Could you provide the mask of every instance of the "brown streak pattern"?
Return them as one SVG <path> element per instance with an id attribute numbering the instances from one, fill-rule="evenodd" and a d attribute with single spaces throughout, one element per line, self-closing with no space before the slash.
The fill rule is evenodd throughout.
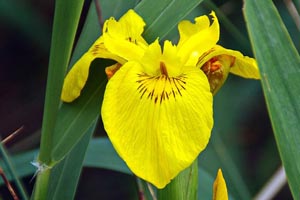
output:
<path id="1" fill-rule="evenodd" d="M 144 98 L 152 100 L 155 104 L 158 103 L 162 104 L 164 101 L 168 100 L 172 97 L 176 100 L 177 96 L 183 96 L 182 91 L 187 89 L 186 88 L 186 80 L 187 78 L 185 74 L 175 77 L 170 77 L 163 74 L 158 76 L 151 76 L 147 74 L 143 73 L 144 74 L 137 74 L 139 80 L 135 81 L 139 84 L 137 88 L 137 89 L 140 94 L 140 99 Z M 158 88 L 157 86 L 163 86 L 162 88 Z"/>

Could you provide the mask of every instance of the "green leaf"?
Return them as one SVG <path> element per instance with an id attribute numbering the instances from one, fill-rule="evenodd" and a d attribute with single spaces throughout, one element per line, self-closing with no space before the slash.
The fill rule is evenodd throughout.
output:
<path id="1" fill-rule="evenodd" d="M 100 59 L 94 61 L 91 66 L 89 79 L 79 98 L 72 103 L 63 103 L 58 114 L 58 118 L 54 135 L 54 145 L 52 155 L 54 161 L 60 161 L 74 146 L 82 138 L 85 133 L 98 117 L 100 113 L 100 109 L 104 91 L 107 80 L 104 70 L 106 66 L 110 65 L 111 63 Z M 94 3 L 92 3 L 82 32 L 74 53 L 71 64 L 73 64 L 90 46 L 100 35 L 101 31 Z M 126 11 L 135 4 L 135 0 L 131 0 L 124 4 L 121 2 L 118 7 L 114 7 L 114 4 L 106 4 L 101 7 L 104 18 L 112 15 L 112 12 L 122 13 Z"/>
<path id="2" fill-rule="evenodd" d="M 198 195 L 198 163 L 197 159 L 196 159 L 191 166 L 190 166 L 181 172 L 164 188 L 160 190 L 158 190 L 158 200 L 166 200 L 170 199 L 175 200 L 196 200 Z"/>
<path id="3" fill-rule="evenodd" d="M 100 108 L 106 83 L 106 78 L 103 70 L 105 65 L 102 59 L 100 62 L 94 62 L 91 67 L 89 79 L 83 92 L 78 100 L 71 104 L 63 104 L 60 110 L 58 117 L 57 125 L 55 131 L 55 145 L 53 149 L 52 157 L 54 161 L 59 161 L 64 158 L 65 155 L 79 142 L 91 125 L 96 122 L 100 112 Z M 95 65 L 100 65 L 100 67 Z"/>
<path id="4" fill-rule="evenodd" d="M 192 11 L 195 7 L 199 5 L 203 0 L 188 0 L 190 1 L 182 0 L 163 0 L 165 1 L 157 0 L 144 0 L 135 7 L 136 12 L 140 14 L 143 18 L 147 24 L 146 29 L 143 35 L 149 42 L 155 41 L 154 40 L 159 37 L 161 39 L 165 37 L 178 23 L 181 20 Z"/>
<path id="5" fill-rule="evenodd" d="M 254 52 L 260 69 L 262 84 L 276 140 L 292 193 L 295 199 L 299 199 L 300 178 L 299 180 L 300 168 L 300 155 L 299 148 L 300 136 L 299 132 L 300 128 L 300 103 L 299 99 L 300 89 L 299 87 L 300 83 L 300 58 L 282 21 L 276 9 L 271 0 L 247 0 L 245 4 L 244 12 L 247 23 L 248 30 L 253 47 Z"/>
<path id="6" fill-rule="evenodd" d="M 91 140 L 91 141 L 88 147 L 87 153 L 84 161 L 84 165 L 90 167 L 97 167 L 116 171 L 128 174 L 132 174 L 132 173 L 129 169 L 125 163 L 118 155 L 108 138 L 99 138 Z"/>
<path id="7" fill-rule="evenodd" d="M 90 140 L 85 156 L 83 163 L 83 166 L 90 167 L 112 170 L 122 173 L 133 175 L 132 173 L 125 163 L 119 156 L 113 147 L 111 143 L 108 138 L 101 137 Z M 75 183 L 73 183 L 74 179 L 77 179 L 78 175 L 78 170 L 76 174 L 70 171 L 75 170 L 71 167 L 81 167 L 80 162 L 72 160 L 78 155 L 78 159 L 80 160 L 82 155 L 84 155 L 84 149 L 80 141 L 74 148 L 68 156 L 60 163 L 55 167 L 51 173 L 50 185 L 52 185 L 50 191 L 56 192 L 56 196 L 58 188 L 53 187 L 54 184 L 61 185 L 68 185 L 68 187 L 60 188 L 68 191 L 73 192 L 70 188 L 70 184 L 74 190 Z M 29 176 L 35 174 L 36 168 L 29 163 L 37 156 L 38 150 L 32 150 L 27 152 L 12 156 L 11 159 L 13 165 L 18 166 L 16 169 L 16 173 L 17 177 L 22 177 Z M 212 195 L 212 190 L 214 178 L 211 174 L 200 165 L 199 169 L 198 178 L 199 182 L 198 187 L 198 199 L 211 199 Z M 83 137 L 83 143 L 86 143 L 87 139 L 90 139 L 88 134 Z M 6 171 L 7 169 L 2 161 L 0 165 L 3 166 L 3 170 Z M 55 180 L 55 177 L 61 179 L 59 180 Z M 0 184 L 4 184 L 3 183 L 0 179 Z M 60 176 L 63 174 L 67 177 Z M 9 180 L 12 180 L 9 175 Z M 68 173 L 62 173 L 67 171 Z M 64 192 L 62 191 L 58 192 L 62 195 L 60 192 Z M 70 163 L 74 163 L 73 165 Z M 225 176 L 226 182 L 227 180 Z"/>
<path id="8" fill-rule="evenodd" d="M 80 141 L 63 160 L 62 162 L 55 166 L 51 172 L 49 187 L 49 191 L 47 199 L 51 200 L 52 199 L 74 199 L 83 163 L 86 151 L 92 135 L 96 125 L 96 121 L 90 128 Z"/>
<path id="9" fill-rule="evenodd" d="M 11 156 L 10 155 L 11 162 L 13 166 L 18 166 L 16 169 L 17 178 L 18 177 L 23 177 L 32 175 L 36 171 L 36 167 L 35 167 L 30 163 L 34 161 L 34 160 L 38 154 L 38 150 L 33 150 L 23 153 L 19 154 Z M 8 170 L 6 165 L 5 164 L 4 160 L 0 160 L 0 165 L 4 171 Z M 13 180 L 13 177 L 9 176 L 8 175 L 8 180 Z M 1 178 L 0 181 L 0 185 L 4 184 L 3 180 Z"/>
<path id="10" fill-rule="evenodd" d="M 83 0 L 76 1 L 76 2 L 68 0 L 56 0 L 55 14 L 52 37 L 49 65 L 47 83 L 45 104 L 44 111 L 41 142 L 39 160 L 43 163 L 49 164 L 51 161 L 51 157 L 50 157 L 53 144 L 53 132 L 55 125 L 57 117 L 58 109 L 60 101 L 60 96 L 64 77 L 68 64 L 70 57 L 74 39 L 81 11 L 83 4 Z"/>
<path id="11" fill-rule="evenodd" d="M 57 0 L 56 2 L 52 36 L 50 55 L 48 74 L 46 92 L 45 105 L 44 110 L 40 148 L 40 153 L 38 159 L 38 164 L 50 166 L 52 163 L 51 153 L 53 146 L 53 132 L 55 128 L 60 100 L 60 96 L 64 77 L 70 57 L 81 11 L 84 0 L 75 1 L 69 0 Z M 45 199 L 48 191 L 48 182 L 50 173 L 50 169 L 47 169 L 39 173 L 37 179 L 34 190 L 34 199 Z"/>

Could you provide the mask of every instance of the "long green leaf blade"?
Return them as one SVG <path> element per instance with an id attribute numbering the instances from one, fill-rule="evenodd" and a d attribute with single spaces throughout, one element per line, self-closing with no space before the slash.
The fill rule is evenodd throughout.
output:
<path id="1" fill-rule="evenodd" d="M 274 132 L 278 147 L 284 166 L 292 193 L 295 199 L 299 199 L 300 178 L 299 180 L 300 170 L 300 153 L 299 148 L 300 140 L 300 136 L 299 132 L 300 128 L 300 103 L 299 99 L 300 89 L 299 87 L 300 83 L 300 58 L 282 21 L 276 9 L 271 0 L 246 0 L 245 5 L 244 12 L 247 23 L 248 30 L 253 47 L 254 52 L 260 69 L 263 88 Z"/>
<path id="2" fill-rule="evenodd" d="M 64 159 L 64 160 L 54 167 L 51 173 L 50 183 L 49 186 L 50 186 L 48 196 L 48 200 L 55 199 L 74 199 L 82 167 L 86 151 L 97 122 L 94 123 L 83 137 L 80 142 L 76 144 L 76 145 Z"/>
<path id="3" fill-rule="evenodd" d="M 101 60 L 97 60 L 92 63 L 89 79 L 80 97 L 74 102 L 70 104 L 62 104 L 62 105 L 58 114 L 58 118 L 54 135 L 54 139 L 55 143 L 53 149 L 52 156 L 55 161 L 59 161 L 69 152 L 85 133 L 91 125 L 98 117 L 100 113 L 100 108 L 107 79 L 104 70 L 108 63 Z M 101 32 L 101 28 L 99 24 L 98 18 L 94 4 L 91 4 L 86 22 L 79 40 L 75 49 L 71 64 L 73 64 L 89 47 L 99 36 Z M 106 18 L 112 15 L 112 12 L 122 13 L 129 9 L 130 7 L 135 5 L 135 0 L 131 0 L 124 4 L 121 0 L 117 8 L 109 4 L 103 5 L 102 9 L 103 17 Z"/>
<path id="4" fill-rule="evenodd" d="M 89 167 L 99 168 L 113 170 L 118 172 L 127 174 L 132 175 L 132 173 L 126 165 L 124 161 L 118 155 L 108 138 L 101 137 L 90 140 L 85 157 L 83 163 L 84 166 Z M 16 171 L 18 177 L 23 177 L 33 175 L 35 171 L 35 169 L 30 163 L 37 154 L 39 150 L 32 150 L 27 152 L 16 155 L 11 157 L 12 163 L 17 166 Z M 198 199 L 210 199 L 212 196 L 212 187 L 214 179 L 207 171 L 200 166 L 198 176 L 199 181 L 198 188 Z M 3 166 L 3 170 L 6 171 L 7 169 L 3 164 L 3 162 L 0 162 L 0 165 Z M 58 183 L 51 178 L 49 182 L 54 181 L 52 184 Z M 53 171 L 51 176 L 56 175 Z M 73 150 L 70 152 L 78 152 Z M 0 185 L 4 183 L 0 181 Z M 80 154 L 81 149 L 78 149 Z M 67 172 L 68 176 L 71 174 Z M 75 150 L 78 147 L 74 147 Z M 61 178 L 66 180 L 65 178 L 61 177 Z M 11 177 L 9 177 L 11 181 Z M 76 155 L 76 153 L 73 154 Z M 61 165 L 64 166 L 64 164 Z M 70 188 L 67 189 L 70 190 Z"/>
<path id="5" fill-rule="evenodd" d="M 74 39 L 83 5 L 83 0 L 74 1 L 70 0 L 57 0 L 56 2 L 53 28 L 51 45 L 49 65 L 47 82 L 45 103 L 42 128 L 42 133 L 40 147 L 40 153 L 38 159 L 38 164 L 48 166 L 52 165 L 51 153 L 53 148 L 53 134 L 55 127 L 60 101 L 60 96 L 64 77 L 70 57 Z M 50 172 L 50 168 L 47 168 L 38 174 L 37 180 L 35 185 L 33 199 L 45 199 L 48 192 L 48 184 Z"/>
<path id="6" fill-rule="evenodd" d="M 39 159 L 42 163 L 49 163 L 51 160 L 51 153 L 53 144 L 52 138 L 57 116 L 59 106 L 60 102 L 60 96 L 64 77 L 68 64 L 70 57 L 74 39 L 77 28 L 81 11 L 83 4 L 83 0 L 76 1 L 68 0 L 57 0 L 56 4 L 52 38 L 48 74 L 47 83 L 45 104 L 42 129 L 42 134 Z"/>
<path id="7" fill-rule="evenodd" d="M 178 23 L 181 20 L 188 14 L 198 5 L 204 0 L 188 0 L 190 1 L 182 0 L 163 0 L 165 1 L 157 0 L 145 0 L 138 4 L 135 9 L 143 18 L 147 25 L 146 29 L 144 33 L 144 37 L 150 42 L 154 41 L 157 37 L 164 38 Z"/>

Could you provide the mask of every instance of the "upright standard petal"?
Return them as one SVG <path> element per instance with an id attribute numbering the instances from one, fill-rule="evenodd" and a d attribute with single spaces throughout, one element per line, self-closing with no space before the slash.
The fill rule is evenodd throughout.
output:
<path id="1" fill-rule="evenodd" d="M 134 10 L 130 9 L 117 21 L 112 17 L 106 21 L 104 25 L 103 32 L 107 33 L 113 38 L 123 39 L 129 41 L 129 42 L 133 42 L 139 45 L 147 45 L 147 43 L 142 36 L 142 34 L 144 30 L 145 23 L 143 20 Z"/>
<path id="2" fill-rule="evenodd" d="M 113 18 L 109 18 L 104 25 L 103 32 L 105 32 L 104 37 L 105 44 L 108 50 L 113 53 L 127 60 L 136 60 L 141 58 L 144 54 L 144 50 L 148 45 L 142 36 L 144 29 L 145 23 L 141 17 L 133 10 L 129 10 L 124 16 L 122 16 L 118 22 Z"/>
<path id="3" fill-rule="evenodd" d="M 211 15 L 212 24 L 210 24 L 210 20 L 208 16 L 201 16 L 195 19 L 195 24 L 188 21 L 184 21 L 180 22 L 178 26 L 180 38 L 178 45 L 178 52 L 182 58 L 182 62 L 186 63 L 188 65 L 194 66 L 198 62 L 198 58 L 204 53 L 210 49 L 216 44 L 219 39 L 219 25 L 218 20 L 214 12 L 211 12 L 210 17 Z"/>
<path id="4" fill-rule="evenodd" d="M 217 176 L 214 182 L 213 187 L 213 200 L 228 200 L 228 194 L 225 180 L 224 179 L 221 169 L 219 169 L 217 175 Z"/>
<path id="5" fill-rule="evenodd" d="M 144 73 L 144 67 L 139 62 L 126 62 L 119 70 L 108 82 L 105 93 L 101 112 L 104 125 L 109 137 L 118 153 L 125 161 L 131 170 L 138 176 L 150 182 L 159 188 L 163 188 L 167 184 L 181 171 L 187 167 L 196 159 L 198 155 L 206 146 L 209 140 L 211 131 L 213 125 L 212 110 L 212 95 L 209 90 L 209 85 L 206 77 L 203 72 L 195 67 L 184 67 L 182 73 L 172 77 L 165 74 L 163 68 L 168 66 L 161 66 L 162 70 L 162 74 L 156 76 Z"/>

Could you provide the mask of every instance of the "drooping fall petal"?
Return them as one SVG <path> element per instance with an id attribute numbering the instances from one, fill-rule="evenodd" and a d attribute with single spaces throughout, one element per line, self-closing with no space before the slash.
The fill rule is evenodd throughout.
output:
<path id="1" fill-rule="evenodd" d="M 221 169 L 219 169 L 217 175 L 217 176 L 214 182 L 213 187 L 213 200 L 228 200 L 228 194 L 225 180 L 224 179 Z"/>
<path id="2" fill-rule="evenodd" d="M 230 72 L 236 75 L 240 76 L 244 78 L 256 79 L 260 79 L 259 69 L 258 68 L 256 60 L 252 58 L 245 56 L 238 52 L 236 52 L 235 61 L 233 65 L 230 69 Z"/>
<path id="3" fill-rule="evenodd" d="M 66 102 L 71 102 L 80 96 L 81 91 L 83 88 L 88 78 L 90 65 L 93 60 L 97 58 L 102 58 L 111 59 L 115 60 L 120 63 L 124 63 L 125 61 L 124 59 L 116 55 L 109 52 L 105 47 L 103 43 L 103 39 L 101 36 L 92 46 L 74 65 L 68 73 L 66 77 L 65 78 L 62 91 L 61 99 Z"/>
<path id="4" fill-rule="evenodd" d="M 103 29 L 103 35 L 99 37 L 99 38 L 83 56 L 79 59 L 68 73 L 65 79 L 62 92 L 61 99 L 66 102 L 71 102 L 77 98 L 80 94 L 87 80 L 89 72 L 89 68 L 91 63 L 94 59 L 99 58 L 111 59 L 123 65 L 128 59 L 132 59 L 136 57 L 139 52 L 140 46 L 147 46 L 147 44 L 141 35 L 144 29 L 145 24 L 142 18 L 138 15 L 132 10 L 130 10 L 122 16 L 118 22 L 112 16 L 110 19 L 106 20 Z M 111 51 L 113 44 L 119 45 L 120 49 L 124 47 L 128 54 L 120 54 Z M 112 45 L 107 45 L 104 38 L 108 38 L 107 44 L 108 43 Z M 140 52 L 140 55 L 143 55 L 143 52 Z M 138 50 L 134 50 L 135 47 Z M 126 56 L 130 54 L 131 56 Z M 129 52 L 128 49 L 129 46 Z"/>
<path id="5" fill-rule="evenodd" d="M 101 112 L 104 125 L 109 137 L 118 153 L 125 161 L 131 170 L 138 176 L 152 183 L 158 188 L 162 188 L 181 171 L 187 167 L 195 160 L 198 155 L 206 146 L 209 140 L 213 123 L 212 112 L 212 95 L 209 90 L 207 79 L 203 72 L 195 67 L 185 67 L 183 72 L 177 76 L 170 77 L 163 74 L 156 76 L 145 74 L 143 66 L 139 63 L 135 62 L 128 62 L 120 68 L 118 72 L 110 79 L 107 85 L 105 93 Z"/>

